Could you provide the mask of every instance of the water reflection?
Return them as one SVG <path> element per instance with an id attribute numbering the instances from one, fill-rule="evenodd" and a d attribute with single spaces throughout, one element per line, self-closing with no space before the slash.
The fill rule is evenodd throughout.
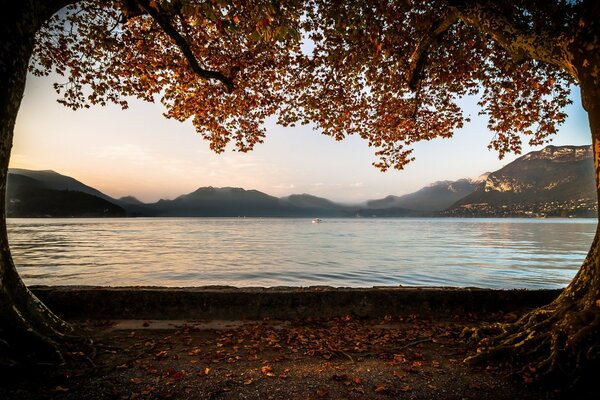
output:
<path id="1" fill-rule="evenodd" d="M 132 285 L 189 286 L 212 285 L 259 286 L 290 285 L 294 286 L 323 285 L 365 287 L 376 285 L 399 285 L 472 286 L 496 288 L 548 288 L 563 287 L 571 280 L 585 256 L 595 233 L 596 220 L 438 219 L 332 219 L 316 225 L 305 219 L 233 219 L 182 218 L 178 219 L 9 219 L 9 235 L 15 263 L 27 284 L 124 286 Z"/>

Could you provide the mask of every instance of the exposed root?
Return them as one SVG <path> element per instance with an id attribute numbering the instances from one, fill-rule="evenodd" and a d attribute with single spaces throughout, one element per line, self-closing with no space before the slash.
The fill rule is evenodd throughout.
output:
<path id="1" fill-rule="evenodd" d="M 464 360 L 468 363 L 479 364 L 500 360 L 512 362 L 516 371 L 527 381 L 550 382 L 556 385 L 573 387 L 591 378 L 592 371 L 597 371 L 600 366 L 600 308 L 590 303 L 580 307 L 578 303 L 573 302 L 567 305 L 556 302 L 548 306 L 531 311 L 514 323 L 506 324 L 497 323 L 477 328 L 465 328 L 460 336 L 477 343 L 477 353 Z"/>

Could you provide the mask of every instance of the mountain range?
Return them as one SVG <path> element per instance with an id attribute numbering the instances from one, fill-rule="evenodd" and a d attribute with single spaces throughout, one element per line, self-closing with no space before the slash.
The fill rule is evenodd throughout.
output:
<path id="1" fill-rule="evenodd" d="M 591 146 L 548 146 L 542 150 L 528 153 L 495 172 L 487 173 L 478 178 L 435 182 L 413 193 L 370 200 L 362 204 L 346 205 L 308 194 L 295 194 L 280 198 L 255 190 L 227 187 L 220 188 L 204 187 L 170 200 L 160 200 L 154 203 L 144 203 L 132 196 L 115 199 L 73 178 L 50 171 L 36 171 L 21 169 L 9 169 L 7 189 L 7 216 L 12 217 L 113 217 L 136 216 L 167 217 L 239 217 L 404 217 L 417 216 L 532 217 L 559 216 L 596 217 L 597 204 Z"/>

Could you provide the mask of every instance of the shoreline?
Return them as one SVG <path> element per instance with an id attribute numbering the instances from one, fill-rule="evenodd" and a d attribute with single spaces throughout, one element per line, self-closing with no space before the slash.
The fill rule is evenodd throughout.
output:
<path id="1" fill-rule="evenodd" d="M 149 287 L 145 286 L 125 287 L 76 286 L 30 286 L 32 292 L 61 317 L 72 319 L 135 319 L 240 320 L 328 318 L 350 314 L 360 318 L 405 314 L 420 314 L 438 318 L 455 314 L 507 312 L 536 307 L 549 303 L 560 294 L 561 289 L 537 289 L 533 290 L 517 289 L 506 290 L 473 288 L 431 287 L 388 287 L 352 288 L 321 286 L 299 287 L 248 287 L 240 288 L 228 286 L 179 287 Z"/>

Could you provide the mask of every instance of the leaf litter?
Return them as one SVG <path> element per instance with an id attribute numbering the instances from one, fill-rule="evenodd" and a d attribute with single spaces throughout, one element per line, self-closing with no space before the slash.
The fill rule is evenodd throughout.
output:
<path id="1" fill-rule="evenodd" d="M 96 340 L 120 347 L 120 351 L 99 351 L 95 361 L 97 369 L 77 374 L 65 367 L 65 371 L 36 380 L 36 385 L 16 384 L 6 390 L 0 388 L 1 398 L 38 399 L 353 399 L 388 398 L 425 399 L 527 399 L 550 398 L 533 387 L 526 386 L 525 380 L 509 377 L 501 366 L 470 367 L 461 363 L 468 353 L 475 351 L 459 338 L 465 323 L 472 325 L 505 317 L 501 315 L 458 316 L 445 320 L 434 320 L 416 315 L 388 316 L 381 319 L 363 319 L 347 315 L 338 318 L 278 321 L 274 320 L 250 321 L 219 329 L 205 327 L 203 321 L 192 321 L 166 329 L 154 329 L 152 323 L 143 321 L 137 330 L 120 330 L 112 323 L 85 322 L 83 326 L 91 329 Z"/>

